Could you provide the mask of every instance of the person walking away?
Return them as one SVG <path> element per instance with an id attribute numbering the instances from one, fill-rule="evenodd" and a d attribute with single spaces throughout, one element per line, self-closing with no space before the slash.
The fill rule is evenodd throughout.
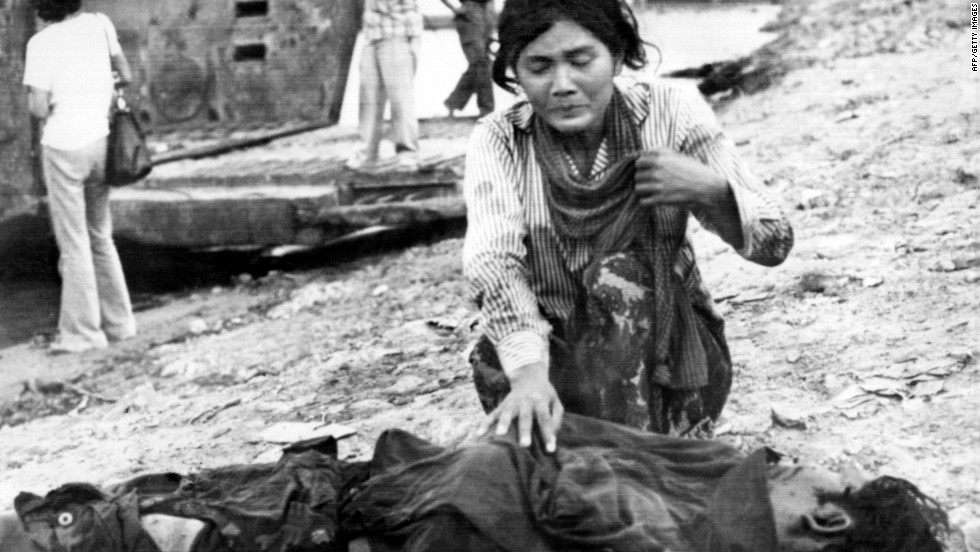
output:
<path id="1" fill-rule="evenodd" d="M 59 269 L 62 285 L 57 339 L 51 344 L 50 353 L 74 353 L 107 347 L 108 342 L 126 339 L 136 334 L 136 325 L 120 259 L 113 241 L 109 204 L 110 189 L 103 183 L 110 112 L 115 86 L 126 86 L 131 80 L 130 68 L 119 44 L 114 26 L 104 14 L 80 12 L 81 0 L 37 0 L 37 16 L 48 25 L 31 37 L 27 45 L 24 78 L 30 113 L 43 121 L 41 144 L 42 164 L 52 224 L 59 249 Z M 113 70 L 119 77 L 114 83 Z"/>
<path id="2" fill-rule="evenodd" d="M 362 147 L 348 159 L 346 166 L 354 170 L 370 168 L 377 164 L 382 136 L 386 103 L 390 102 L 397 166 L 405 170 L 417 170 L 420 159 L 418 124 L 415 108 L 414 82 L 423 27 L 422 17 L 416 0 L 365 0 L 362 24 L 364 43 L 360 61 L 359 118 Z"/>
<path id="3" fill-rule="evenodd" d="M 504 433 L 516 421 L 524 445 L 530 445 L 535 425 L 547 448 L 554 449 L 554 432 L 565 410 L 660 433 L 690 436 L 709 435 L 727 399 L 733 372 L 721 318 L 701 277 L 686 229 L 692 213 L 704 228 L 720 236 L 745 259 L 766 266 L 780 265 L 793 245 L 793 232 L 773 193 L 752 174 L 698 92 L 656 79 L 620 78 L 624 66 L 639 70 L 647 61 L 634 14 L 623 0 L 506 0 L 498 24 L 499 49 L 493 64 L 493 80 L 508 91 L 523 90 L 513 106 L 478 120 L 468 146 L 463 188 L 467 209 L 467 230 L 463 250 L 463 269 L 476 294 L 485 333 L 470 354 L 477 391 L 488 416 L 480 428 Z"/>
<path id="4" fill-rule="evenodd" d="M 454 5 L 452 0 L 441 0 L 454 14 L 454 22 L 463 52 L 468 64 L 466 71 L 462 74 L 453 90 L 444 102 L 444 106 L 449 110 L 450 117 L 467 105 L 471 96 L 476 95 L 477 106 L 481 117 L 494 110 L 493 84 L 491 79 L 489 49 L 492 34 L 494 13 L 492 0 L 461 0 L 458 5 Z"/>

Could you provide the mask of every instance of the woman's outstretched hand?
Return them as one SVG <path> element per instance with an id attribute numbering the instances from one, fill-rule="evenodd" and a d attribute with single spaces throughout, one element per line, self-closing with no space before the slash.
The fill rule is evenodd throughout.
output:
<path id="1" fill-rule="evenodd" d="M 556 434 L 560 426 L 564 410 L 556 392 L 549 380 L 547 366 L 540 364 L 529 364 L 518 369 L 510 375 L 511 392 L 488 416 L 479 427 L 478 434 L 484 434 L 495 424 L 497 435 L 503 435 L 508 432 L 512 423 L 516 420 L 518 426 L 519 444 L 527 448 L 532 443 L 532 429 L 536 421 L 547 452 L 551 453 L 556 450 Z"/>

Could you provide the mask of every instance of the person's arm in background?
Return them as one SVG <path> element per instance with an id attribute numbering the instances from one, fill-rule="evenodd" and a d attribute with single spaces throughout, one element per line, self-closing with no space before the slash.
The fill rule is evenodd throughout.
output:
<path id="1" fill-rule="evenodd" d="M 51 109 L 50 102 L 50 94 L 47 90 L 43 90 L 33 86 L 27 86 L 28 108 L 31 115 L 42 120 L 46 119 L 50 114 Z"/>
<path id="2" fill-rule="evenodd" d="M 127 59 L 121 49 L 118 53 L 111 56 L 112 69 L 116 75 L 116 88 L 122 88 L 128 86 L 132 81 L 132 71 Z"/>
<path id="3" fill-rule="evenodd" d="M 33 37 L 26 46 L 23 81 L 22 81 L 27 96 L 28 110 L 32 116 L 43 121 L 51 114 L 51 96 L 50 92 L 52 79 L 51 71 L 47 64 L 41 62 L 46 58 L 38 52 L 39 45 Z"/>
<path id="4" fill-rule="evenodd" d="M 132 81 L 132 71 L 129 63 L 119 43 L 117 31 L 109 18 L 103 14 L 99 14 L 99 18 L 102 20 L 109 46 L 110 61 L 115 81 L 116 88 L 122 88 L 128 86 Z"/>
<path id="5" fill-rule="evenodd" d="M 481 302 L 481 319 L 487 336 L 495 348 L 504 372 L 510 383 L 511 391 L 479 427 L 482 434 L 495 425 L 497 434 L 505 434 L 516 421 L 521 446 L 530 446 L 532 439 L 532 426 L 537 422 L 546 450 L 553 451 L 556 443 L 555 435 L 561 423 L 563 408 L 549 379 L 549 336 L 551 328 L 539 311 L 538 302 L 528 280 L 526 231 L 522 205 L 516 185 L 520 176 L 506 132 L 491 121 L 478 123 L 471 136 L 466 158 L 466 168 L 463 190 L 467 208 L 467 232 L 463 250 L 463 271 Z"/>
<path id="6" fill-rule="evenodd" d="M 465 12 L 464 12 L 460 3 L 459 2 L 453 3 L 452 0 L 441 0 L 443 4 L 453 12 L 455 16 L 463 16 Z"/>

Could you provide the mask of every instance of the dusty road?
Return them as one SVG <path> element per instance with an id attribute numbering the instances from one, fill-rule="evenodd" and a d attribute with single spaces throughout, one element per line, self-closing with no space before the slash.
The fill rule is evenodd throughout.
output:
<path id="1" fill-rule="evenodd" d="M 763 444 L 832 466 L 854 460 L 871 472 L 906 477 L 943 502 L 956 522 L 976 530 L 980 512 L 980 178 L 979 78 L 969 65 L 969 3 L 959 2 L 843 2 L 792 0 L 784 12 L 784 54 L 794 67 L 777 86 L 718 108 L 723 123 L 755 170 L 780 193 L 798 235 L 790 260 L 774 270 L 748 264 L 703 230 L 694 232 L 702 270 L 725 315 L 738 377 L 717 437 L 748 450 Z M 358 433 L 342 442 L 344 456 L 366 456 L 380 430 L 397 425 L 444 444 L 464 438 L 481 416 L 463 353 L 478 332 L 459 264 L 461 239 L 452 237 L 402 250 L 339 261 L 328 268 L 270 275 L 169 298 L 166 304 L 139 313 L 140 337 L 106 352 L 82 355 L 53 366 L 40 350 L 24 344 L 0 351 L 2 371 L 69 377 L 77 388 L 28 393 L 0 409 L 0 510 L 21 490 L 41 492 L 69 479 L 105 483 L 149 471 L 188 471 L 207 466 L 274 458 L 278 449 L 258 433 L 283 421 L 325 421 L 353 427 Z M 32 419 L 44 407 L 60 414 Z"/>

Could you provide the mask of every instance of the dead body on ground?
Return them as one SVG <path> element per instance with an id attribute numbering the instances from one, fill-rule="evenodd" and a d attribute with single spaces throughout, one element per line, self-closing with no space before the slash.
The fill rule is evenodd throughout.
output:
<path id="1" fill-rule="evenodd" d="M 73 550 L 190 552 L 233 551 L 369 550 L 374 552 L 463 550 L 493 552 L 595 550 L 701 552 L 772 551 L 939 552 L 947 521 L 943 509 L 908 481 L 884 476 L 871 480 L 853 468 L 837 473 L 817 466 L 790 462 L 766 447 L 747 455 L 721 442 L 658 435 L 591 418 L 569 415 L 559 430 L 554 454 L 541 446 L 521 447 L 516 430 L 502 436 L 488 433 L 453 447 L 441 447 L 397 428 L 381 434 L 370 461 L 339 461 L 332 436 L 289 445 L 277 463 L 217 467 L 194 474 L 151 473 L 102 489 L 86 483 L 66 484 L 42 496 L 22 492 L 15 501 L 17 513 L 0 517 L 0 549 L 9 552 Z"/>

